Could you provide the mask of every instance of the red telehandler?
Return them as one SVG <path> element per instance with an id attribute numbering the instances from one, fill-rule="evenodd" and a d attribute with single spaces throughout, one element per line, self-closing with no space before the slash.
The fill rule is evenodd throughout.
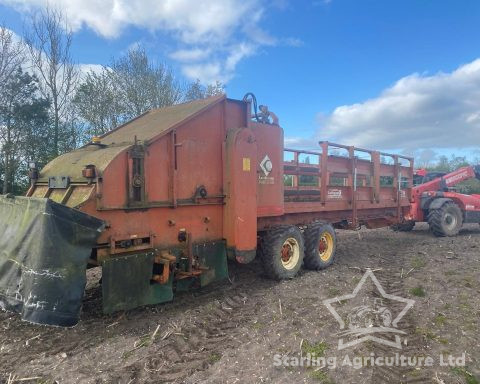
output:
<path id="1" fill-rule="evenodd" d="M 423 170 L 417 171 L 414 177 L 414 186 L 412 190 L 412 199 L 411 210 L 405 217 L 405 222 L 394 226 L 394 229 L 402 231 L 408 231 L 412 230 L 416 222 L 428 222 L 431 230 L 433 234 L 440 237 L 457 235 L 463 223 L 480 223 L 480 194 L 475 194 L 469 195 L 456 192 L 453 187 L 463 181 L 475 178 L 480 179 L 480 165 L 470 166 L 460 168 L 450 173 L 443 174 L 439 173 L 428 173 Z"/>

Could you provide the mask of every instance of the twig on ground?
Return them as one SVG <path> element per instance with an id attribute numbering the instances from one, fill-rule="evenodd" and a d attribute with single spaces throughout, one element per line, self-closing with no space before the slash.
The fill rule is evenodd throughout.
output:
<path id="1" fill-rule="evenodd" d="M 164 340 L 169 337 L 172 333 L 172 331 L 170 330 L 166 332 L 162 338 L 162 340 Z"/>
<path id="2" fill-rule="evenodd" d="M 160 328 L 160 323 L 156 328 L 153 334 L 152 334 L 151 338 L 152 342 L 155 338 Z"/>
<path id="3" fill-rule="evenodd" d="M 438 376 L 438 372 L 436 372 L 435 375 L 436 376 L 432 379 L 438 384 L 445 384 L 445 381 L 439 378 Z"/>
<path id="4" fill-rule="evenodd" d="M 40 337 L 41 336 L 40 334 L 38 335 L 27 340 L 26 339 L 25 345 L 28 346 L 29 346 L 29 342 L 34 340 Z"/>

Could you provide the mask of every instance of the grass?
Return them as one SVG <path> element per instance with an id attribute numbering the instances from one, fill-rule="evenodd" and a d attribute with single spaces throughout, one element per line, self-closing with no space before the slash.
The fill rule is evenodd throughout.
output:
<path id="1" fill-rule="evenodd" d="M 477 378 L 470 372 L 465 368 L 467 367 L 455 367 L 451 368 L 452 372 L 459 376 L 461 376 L 465 379 L 466 383 L 467 384 L 479 384 L 479 382 Z"/>
<path id="2" fill-rule="evenodd" d="M 220 354 L 216 353 L 211 353 L 208 358 L 209 362 L 213 364 L 214 363 L 220 360 L 221 356 Z"/>
<path id="3" fill-rule="evenodd" d="M 334 384 L 334 383 L 328 376 L 324 371 L 319 370 L 315 370 L 315 371 L 310 372 L 310 377 L 313 379 L 318 381 L 323 384 Z"/>
<path id="4" fill-rule="evenodd" d="M 416 333 L 421 335 L 426 339 L 433 340 L 437 340 L 438 336 L 430 330 L 427 328 L 417 327 L 415 331 Z"/>
<path id="5" fill-rule="evenodd" d="M 309 354 L 314 357 L 321 357 L 325 355 L 325 351 L 327 350 L 328 346 L 324 341 L 314 344 L 309 343 L 308 341 L 304 341 L 302 345 L 302 351 L 305 355 Z"/>
<path id="6" fill-rule="evenodd" d="M 338 288 L 330 287 L 328 289 L 328 293 L 329 297 L 334 297 L 339 295 L 340 294 L 340 290 Z"/>
<path id="7" fill-rule="evenodd" d="M 475 284 L 475 280 L 473 276 L 465 276 L 463 279 L 463 285 L 468 288 L 474 288 Z"/>
<path id="8" fill-rule="evenodd" d="M 414 256 L 411 261 L 411 263 L 412 267 L 416 269 L 420 269 L 426 266 L 426 260 L 424 257 L 418 256 Z"/>
<path id="9" fill-rule="evenodd" d="M 420 285 L 416 287 L 411 289 L 410 290 L 409 292 L 413 295 L 419 297 L 425 297 L 426 295 L 426 293 L 423 287 L 423 286 Z"/>
<path id="10" fill-rule="evenodd" d="M 434 319 L 435 326 L 436 325 L 440 327 L 444 326 L 446 324 L 447 320 L 446 316 L 442 314 L 438 314 Z"/>

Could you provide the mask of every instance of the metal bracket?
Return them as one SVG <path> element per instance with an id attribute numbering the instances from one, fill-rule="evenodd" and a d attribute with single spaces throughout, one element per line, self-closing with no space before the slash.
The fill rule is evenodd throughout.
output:
<path id="1" fill-rule="evenodd" d="M 67 189 L 70 184 L 70 177 L 68 176 L 51 176 L 53 177 L 49 177 L 48 184 L 49 188 L 54 189 Z"/>

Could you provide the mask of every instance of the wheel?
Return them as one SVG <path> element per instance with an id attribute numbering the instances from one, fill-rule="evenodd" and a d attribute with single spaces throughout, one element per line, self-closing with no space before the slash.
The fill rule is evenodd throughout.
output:
<path id="1" fill-rule="evenodd" d="M 390 227 L 391 229 L 395 231 L 406 232 L 412 231 L 415 226 L 415 221 L 406 221 L 404 222 L 395 224 Z"/>
<path id="2" fill-rule="evenodd" d="M 259 253 L 266 273 L 270 278 L 279 280 L 292 278 L 297 274 L 301 267 L 304 256 L 304 243 L 302 234 L 299 228 L 295 226 L 290 226 L 286 227 L 279 227 L 271 229 L 264 234 L 261 239 L 261 249 Z"/>
<path id="3" fill-rule="evenodd" d="M 446 236 L 453 236 L 457 235 L 462 226 L 463 222 L 463 217 L 462 212 L 458 206 L 452 201 L 448 201 L 439 208 L 430 210 L 428 216 L 428 222 L 431 230 L 435 236 L 443 237 Z"/>
<path id="4" fill-rule="evenodd" d="M 336 250 L 336 235 L 333 227 L 329 224 L 318 223 L 310 226 L 304 231 L 305 243 L 305 253 L 304 264 L 307 269 L 318 270 L 323 269 L 331 265 L 334 261 Z"/>

